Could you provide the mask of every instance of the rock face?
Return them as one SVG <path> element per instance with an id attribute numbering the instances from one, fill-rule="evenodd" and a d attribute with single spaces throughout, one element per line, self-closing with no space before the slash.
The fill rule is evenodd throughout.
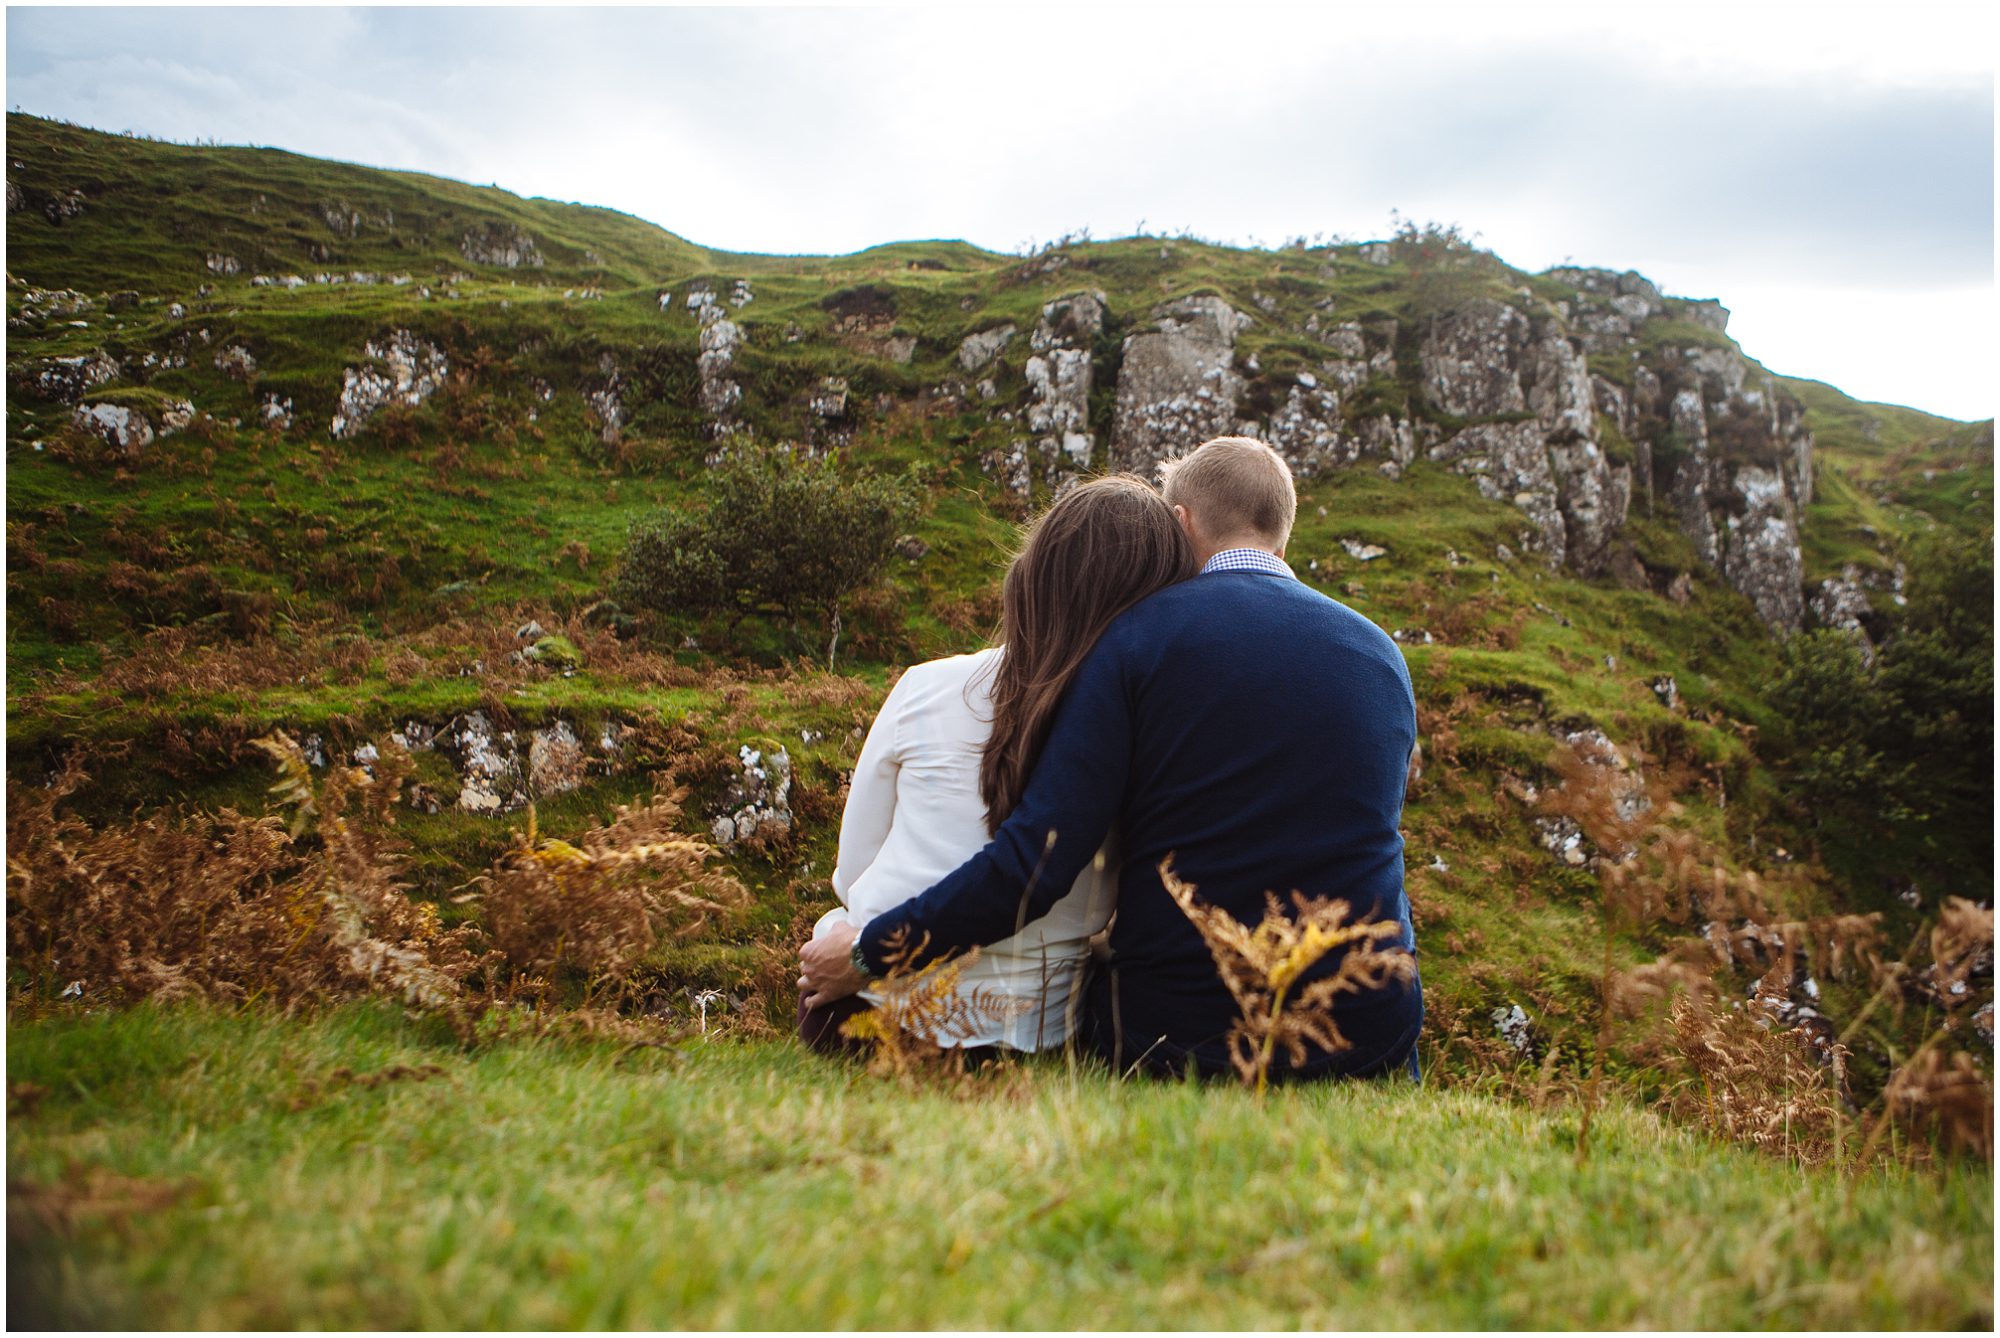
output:
<path id="1" fill-rule="evenodd" d="M 612 764 L 620 748 L 619 739 L 626 727 L 614 721 L 607 725 L 597 744 L 604 759 L 593 759 L 569 722 L 561 719 L 528 731 L 498 730 L 483 711 L 474 711 L 451 719 L 435 729 L 419 721 L 408 721 L 391 736 L 412 752 L 436 750 L 447 758 L 459 775 L 459 791 L 454 804 L 463 811 L 491 815 L 513 811 L 533 801 L 576 788 L 596 766 L 600 770 Z M 413 793 L 410 801 L 422 806 L 422 795 Z"/>
<path id="2" fill-rule="evenodd" d="M 1089 400 L 1093 376 L 1092 346 L 1102 327 L 1107 303 L 1102 292 L 1090 291 L 1066 295 L 1046 304 L 1029 344 L 1033 352 L 1023 369 L 1031 395 L 1024 417 L 1030 431 L 1036 434 L 1032 445 L 1047 482 L 1059 489 L 1088 467 L 1095 448 L 1095 437 L 1089 430 Z"/>
<path id="3" fill-rule="evenodd" d="M 1650 442 L 1651 484 L 1706 562 L 1720 569 L 1731 586 L 1751 599 L 1763 621 L 1782 634 L 1799 630 L 1805 613 L 1799 521 L 1812 496 L 1812 440 L 1803 423 L 1804 407 L 1731 347 L 1696 345 L 1664 348 L 1633 384 L 1630 435 Z"/>
<path id="4" fill-rule="evenodd" d="M 719 437 L 733 431 L 736 405 L 741 401 L 741 387 L 731 376 L 735 354 L 742 341 L 742 329 L 726 316 L 724 308 L 709 300 L 699 308 L 698 315 L 702 326 L 699 338 L 700 350 L 698 364 L 702 408 L 712 416 L 714 434 Z"/>
<path id="5" fill-rule="evenodd" d="M 1017 334 L 1017 328 L 1010 323 L 967 336 L 961 343 L 957 353 L 958 364 L 965 373 L 975 373 L 989 364 Z"/>
<path id="6" fill-rule="evenodd" d="M 80 406 L 74 411 L 73 420 L 78 427 L 95 435 L 127 457 L 135 457 L 155 440 L 154 428 L 144 414 L 125 406 L 106 403 L 93 403 Z"/>
<path id="7" fill-rule="evenodd" d="M 215 366 L 227 376 L 247 382 L 255 378 L 258 371 L 258 362 L 248 349 L 238 344 L 231 344 L 226 346 L 215 355 Z"/>
<path id="8" fill-rule="evenodd" d="M 363 350 L 371 365 L 347 369 L 338 409 L 331 423 L 330 434 L 337 439 L 352 437 L 380 409 L 393 403 L 417 406 L 441 388 L 450 367 L 443 350 L 405 330 L 396 330 L 380 341 L 370 341 Z"/>
<path id="9" fill-rule="evenodd" d="M 1236 336 L 1251 321 L 1216 296 L 1195 296 L 1168 303 L 1154 310 L 1155 330 L 1129 336 L 1124 342 L 1111 443 L 1112 462 L 1118 468 L 1152 478 L 1161 463 L 1182 454 L 1209 438 L 1237 430 L 1236 405 L 1244 382 L 1233 366 Z"/>
<path id="10" fill-rule="evenodd" d="M 625 383 L 617 358 L 608 351 L 600 355 L 598 369 L 602 383 L 585 391 L 585 399 L 597 421 L 600 441 L 607 446 L 614 446 L 621 440 L 625 417 L 622 395 Z"/>
<path id="11" fill-rule="evenodd" d="M 102 351 L 89 354 L 43 359 L 31 365 L 26 377 L 28 385 L 41 397 L 67 403 L 75 403 L 89 392 L 118 378 L 121 368 L 117 360 Z"/>
<path id="12" fill-rule="evenodd" d="M 1432 409 L 1459 419 L 1510 419 L 1467 426 L 1430 449 L 1431 457 L 1475 478 L 1484 496 L 1513 501 L 1534 523 L 1535 546 L 1553 567 L 1565 562 L 1587 575 L 1602 569 L 1613 538 L 1623 524 L 1631 492 L 1630 470 L 1610 465 L 1598 436 L 1595 389 L 1582 350 L 1564 333 L 1554 315 L 1536 321 L 1510 304 L 1481 298 L 1431 322 L 1421 345 L 1423 391 Z"/>
<path id="13" fill-rule="evenodd" d="M 789 798 L 792 779 L 792 764 L 787 751 L 782 747 L 768 755 L 745 744 L 739 750 L 739 772 L 723 799 L 722 811 L 715 819 L 712 830 L 716 844 L 725 850 L 761 834 L 768 836 L 790 830 L 792 819 Z"/>
<path id="14" fill-rule="evenodd" d="M 535 239 L 517 226 L 488 223 L 478 230 L 467 232 L 461 237 L 460 252 L 472 263 L 515 269 L 525 267 L 540 268 L 544 263 Z"/>
<path id="15" fill-rule="evenodd" d="M 1591 575 L 1604 567 L 1636 493 L 1665 507 L 1705 561 L 1754 603 L 1761 618 L 1780 633 L 1798 629 L 1804 616 L 1798 520 L 1811 496 L 1812 458 L 1801 405 L 1723 342 L 1657 347 L 1640 356 L 1637 330 L 1650 319 L 1676 320 L 1720 333 L 1728 314 L 1718 304 L 1665 299 L 1651 283 L 1636 274 L 1565 268 L 1547 274 L 1576 288 L 1575 299 L 1529 310 L 1491 299 L 1478 299 L 1430 322 L 1421 343 L 1422 391 L 1434 412 L 1472 422 L 1430 448 L 1431 457 L 1475 478 L 1483 494 L 1515 504 L 1531 520 L 1533 545 L 1547 560 Z M 1587 353 L 1626 358 L 1630 383 L 1590 373 Z M 1609 459 L 1602 423 L 1614 424 L 1631 449 L 1630 465 Z"/>

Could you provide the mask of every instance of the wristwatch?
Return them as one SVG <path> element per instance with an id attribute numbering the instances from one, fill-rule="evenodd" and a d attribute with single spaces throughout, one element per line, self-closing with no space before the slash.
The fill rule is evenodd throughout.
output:
<path id="1" fill-rule="evenodd" d="M 857 934 L 850 948 L 850 962 L 856 971 L 872 980 L 876 974 L 871 968 L 866 960 L 861 937 Z"/>

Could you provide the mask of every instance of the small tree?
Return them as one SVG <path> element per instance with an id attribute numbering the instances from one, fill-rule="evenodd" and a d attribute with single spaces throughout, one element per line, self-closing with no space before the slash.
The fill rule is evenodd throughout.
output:
<path id="1" fill-rule="evenodd" d="M 673 612 L 745 614 L 775 609 L 794 621 L 809 613 L 823 618 L 829 633 L 828 658 L 830 666 L 838 648 L 841 600 L 878 577 L 914 507 L 914 488 L 908 479 L 842 471 L 830 460 L 804 460 L 785 453 L 758 453 L 733 457 L 712 475 L 707 510 L 698 512 L 661 511 L 640 520 L 632 527 L 618 582 L 620 598 L 635 605 Z"/>

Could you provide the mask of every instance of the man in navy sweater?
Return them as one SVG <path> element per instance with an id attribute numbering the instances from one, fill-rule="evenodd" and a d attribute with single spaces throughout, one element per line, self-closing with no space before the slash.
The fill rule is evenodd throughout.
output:
<path id="1" fill-rule="evenodd" d="M 1405 948 L 1416 948 L 1403 881 L 1400 813 L 1415 736 L 1413 691 L 1400 650 L 1366 618 L 1300 583 L 1282 558 L 1297 508 L 1289 467 L 1270 447 L 1246 438 L 1216 438 L 1169 467 L 1163 491 L 1204 560 L 1200 576 L 1155 594 L 1121 615 L 1092 650 L 1063 704 L 1021 801 L 987 846 L 939 884 L 865 926 L 809 943 L 802 963 L 808 1001 L 824 1003 L 853 993 L 881 971 L 890 938 L 900 930 L 934 957 L 1000 941 L 1048 911 L 1115 828 L 1124 860 L 1108 961 L 1093 973 L 1078 1022 L 1079 1038 L 1120 1070 L 1229 1072 L 1227 1034 L 1238 1013 L 1201 936 L 1164 889 L 1158 865 L 1171 854 L 1176 874 L 1249 925 L 1263 918 L 1266 891 L 1344 898 L 1358 917 L 1395 920 Z M 1334 1017 L 1349 1049 L 1311 1052 L 1302 1068 L 1273 1067 L 1273 1078 L 1354 1077 L 1415 1068 L 1415 1047 L 1424 1009 L 1415 977 L 1370 993 L 1338 995 Z M 1338 967 L 1331 954 L 1301 979 L 1308 984 Z"/>

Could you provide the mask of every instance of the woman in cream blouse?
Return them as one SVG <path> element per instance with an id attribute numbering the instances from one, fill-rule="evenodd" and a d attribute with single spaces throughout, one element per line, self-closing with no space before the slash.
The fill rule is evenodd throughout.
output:
<path id="1" fill-rule="evenodd" d="M 1032 525 L 1004 580 L 1001 646 L 913 666 L 900 677 L 873 723 L 851 780 L 832 883 L 842 905 L 819 920 L 815 938 L 842 920 L 859 929 L 876 916 L 925 891 L 981 849 L 1018 801 L 1064 693 L 1099 636 L 1119 614 L 1154 592 L 1195 574 L 1194 551 L 1179 522 L 1153 489 L 1134 477 L 1092 480 L 1065 493 Z M 1081 983 L 1088 941 L 1111 917 L 1118 867 L 1108 846 L 1047 915 L 986 950 L 964 969 L 957 988 L 1006 1001 L 1012 1016 L 981 1018 L 970 1036 L 936 1037 L 941 1043 L 1034 1050 L 1063 1045 L 1071 997 Z M 819 1049 L 838 1046 L 838 1024 L 880 997 L 866 990 L 854 999 L 800 1011 L 800 1035 Z"/>

